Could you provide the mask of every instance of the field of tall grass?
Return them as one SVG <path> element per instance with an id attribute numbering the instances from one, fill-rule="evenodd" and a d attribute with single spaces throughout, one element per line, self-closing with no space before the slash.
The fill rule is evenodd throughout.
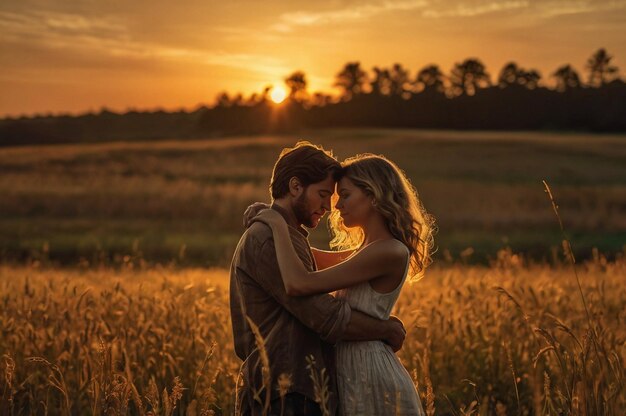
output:
<path id="1" fill-rule="evenodd" d="M 114 269 L 46 269 L 39 266 L 0 266 L 0 407 L 3 414 L 124 414 L 187 415 L 232 414 L 239 362 L 234 353 L 229 319 L 227 270 L 181 269 L 170 267 L 143 268 L 130 262 L 125 267 Z M 489 266 L 450 265 L 433 267 L 422 281 L 406 285 L 394 311 L 408 326 L 407 339 L 399 355 L 412 376 L 429 415 L 623 415 L 626 410 L 625 384 L 626 336 L 626 262 L 623 256 L 612 262 L 597 254 L 595 258 L 577 266 L 585 301 L 584 305 L 571 268 L 567 263 L 551 266 L 533 263 L 508 250 L 502 250 Z"/>
<path id="2" fill-rule="evenodd" d="M 82 414 L 231 415 L 240 362 L 234 355 L 229 314 L 227 265 L 242 231 L 242 211 L 252 201 L 267 201 L 271 169 L 280 149 L 304 138 L 323 145 L 342 159 L 360 152 L 384 153 L 407 172 L 427 208 L 438 220 L 436 261 L 423 280 L 405 286 L 394 311 L 406 324 L 409 334 L 399 355 L 412 376 L 429 415 L 626 415 L 626 214 L 626 137 L 586 134 L 372 130 L 326 130 L 297 135 L 141 143 L 112 143 L 0 148 L 0 415 Z M 541 180 L 549 181 L 578 261 L 574 267 L 562 253 L 563 236 Z M 311 234 L 311 243 L 322 248 L 329 240 L 323 225 Z"/>

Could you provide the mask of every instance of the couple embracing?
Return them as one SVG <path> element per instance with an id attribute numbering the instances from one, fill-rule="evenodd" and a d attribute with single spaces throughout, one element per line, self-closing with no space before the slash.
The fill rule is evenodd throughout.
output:
<path id="1" fill-rule="evenodd" d="M 419 276 L 429 263 L 432 246 L 433 220 L 424 210 L 415 190 L 403 173 L 395 164 L 382 156 L 360 155 L 339 163 L 328 151 L 307 142 L 300 142 L 293 148 L 284 149 L 275 164 L 270 185 L 272 205 L 254 204 L 246 212 L 244 221 L 247 227 L 235 251 L 230 271 L 230 302 L 235 351 L 238 357 L 243 360 L 237 392 L 236 414 L 245 415 L 424 415 L 412 378 L 394 353 L 402 347 L 406 333 L 401 321 L 390 315 L 407 276 Z M 330 212 L 333 252 L 310 247 L 307 228 L 315 228 L 326 212 Z M 323 369 L 327 375 L 325 395 L 316 390 L 310 372 Z M 336 191 L 338 198 L 331 212 L 331 198 Z"/>

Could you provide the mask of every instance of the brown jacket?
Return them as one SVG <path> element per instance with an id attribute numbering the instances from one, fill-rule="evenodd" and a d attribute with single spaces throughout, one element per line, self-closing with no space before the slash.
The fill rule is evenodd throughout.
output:
<path id="1" fill-rule="evenodd" d="M 302 394 L 311 399 L 315 399 L 314 389 L 307 363 L 306 356 L 314 356 L 318 372 L 325 368 L 329 378 L 330 399 L 329 404 L 331 415 L 337 412 L 337 398 L 333 344 L 341 337 L 350 319 L 351 311 L 347 304 L 327 294 L 299 297 L 291 297 L 286 294 L 278 266 L 271 228 L 262 223 L 254 222 L 246 231 L 239 241 L 232 261 L 230 275 L 230 302 L 235 351 L 238 357 L 243 360 L 241 371 L 242 382 L 237 394 L 237 414 L 244 413 L 260 414 L 265 397 L 263 388 L 262 363 L 254 334 L 247 320 L 246 316 L 258 327 L 263 339 L 269 362 L 271 382 L 271 400 L 279 398 L 277 381 L 281 374 L 291 375 L 291 385 L 288 391 Z M 308 270 L 315 270 L 315 264 L 308 241 L 308 232 L 298 224 L 291 223 L 289 229 L 292 241 L 300 258 Z M 271 206 L 276 210 L 288 219 L 287 215 L 280 207 Z"/>

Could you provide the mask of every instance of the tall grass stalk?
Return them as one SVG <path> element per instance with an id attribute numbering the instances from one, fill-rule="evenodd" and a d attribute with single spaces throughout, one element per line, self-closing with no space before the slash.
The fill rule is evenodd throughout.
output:
<path id="1" fill-rule="evenodd" d="M 572 267 L 581 298 L 589 324 L 589 328 L 593 328 L 591 317 L 582 288 L 576 267 L 576 262 L 569 238 L 567 238 L 561 217 L 559 211 L 558 206 L 554 198 L 550 188 L 547 182 L 544 179 L 542 182 L 546 192 L 551 202 L 553 210 L 557 218 L 563 240 L 563 243 L 565 254 Z"/>
<path id="2" fill-rule="evenodd" d="M 325 367 L 318 371 L 315 358 L 311 355 L 306 357 L 307 364 L 307 368 L 314 387 L 315 399 L 319 405 L 323 416 L 330 416 L 329 399 L 330 401 L 329 381 L 329 377 Z"/>

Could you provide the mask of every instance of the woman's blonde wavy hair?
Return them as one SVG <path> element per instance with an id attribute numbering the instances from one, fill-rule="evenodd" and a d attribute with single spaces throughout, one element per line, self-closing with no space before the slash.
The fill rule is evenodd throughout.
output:
<path id="1" fill-rule="evenodd" d="M 373 197 L 375 202 L 375 209 L 385 218 L 387 226 L 392 235 L 407 246 L 411 254 L 410 274 L 415 279 L 421 278 L 426 268 L 432 261 L 432 257 L 434 241 L 433 236 L 435 231 L 434 218 L 425 211 L 416 191 L 402 170 L 394 163 L 381 155 L 367 154 L 360 154 L 345 160 L 342 164 L 342 171 L 340 177 L 345 177 L 349 179 L 368 195 Z M 360 227 L 349 228 L 345 226 L 338 210 L 334 209 L 329 216 L 329 226 L 333 237 L 330 246 L 334 249 L 345 250 L 358 248 L 364 242 L 364 234 Z"/>

